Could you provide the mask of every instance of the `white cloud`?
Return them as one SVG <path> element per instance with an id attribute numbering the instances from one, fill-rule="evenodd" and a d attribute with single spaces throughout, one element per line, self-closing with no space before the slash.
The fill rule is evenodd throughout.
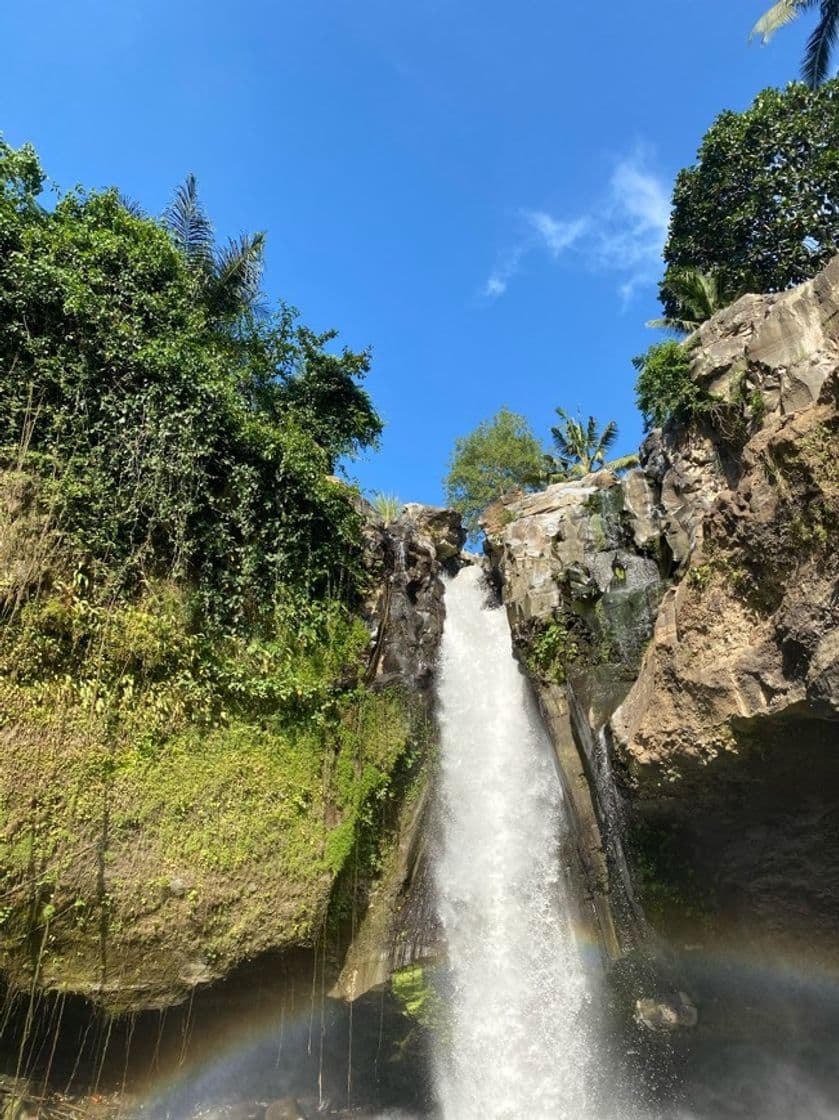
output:
<path id="1" fill-rule="evenodd" d="M 571 221 L 560 221 L 543 211 L 524 211 L 523 215 L 534 231 L 538 234 L 548 251 L 555 257 L 559 256 L 561 252 L 575 243 L 584 232 L 589 223 L 587 218 L 582 218 Z"/>
<path id="2" fill-rule="evenodd" d="M 617 162 L 601 199 L 589 212 L 572 218 L 557 217 L 543 210 L 522 210 L 525 229 L 516 246 L 501 256 L 483 288 L 483 296 L 496 299 L 504 293 L 528 254 L 539 251 L 547 252 L 554 261 L 571 252 L 583 259 L 587 266 L 616 274 L 618 295 L 626 306 L 638 287 L 655 282 L 661 271 L 661 256 L 667 233 L 670 212 L 669 189 L 663 180 L 648 168 L 648 158 L 643 148 Z"/>
<path id="3" fill-rule="evenodd" d="M 500 257 L 485 284 L 483 291 L 483 295 L 489 298 L 495 298 L 503 294 L 507 289 L 510 280 L 519 271 L 521 260 L 527 250 L 525 245 L 521 244 L 508 251 Z"/>

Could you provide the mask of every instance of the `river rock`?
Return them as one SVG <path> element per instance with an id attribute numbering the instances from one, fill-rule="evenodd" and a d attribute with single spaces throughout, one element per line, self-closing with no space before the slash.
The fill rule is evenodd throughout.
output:
<path id="1" fill-rule="evenodd" d="M 268 1105 L 265 1111 L 265 1120 L 306 1120 L 296 1101 L 292 1098 L 284 1098 L 272 1102 Z"/>
<path id="2" fill-rule="evenodd" d="M 690 997 L 680 991 L 667 999 L 644 998 L 636 1000 L 633 1018 L 635 1022 L 649 1030 L 668 1032 L 696 1026 L 698 1019 L 698 1012 Z"/>

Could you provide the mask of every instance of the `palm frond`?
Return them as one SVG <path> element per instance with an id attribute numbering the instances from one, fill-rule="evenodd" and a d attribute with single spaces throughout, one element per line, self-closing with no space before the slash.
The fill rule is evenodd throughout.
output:
<path id="1" fill-rule="evenodd" d="M 562 422 L 560 426 L 552 427 L 550 430 L 554 445 L 561 459 L 567 459 L 573 456 L 573 452 L 569 441 L 570 425 L 573 424 L 573 420 L 563 408 L 559 407 L 554 409 Z"/>
<path id="2" fill-rule="evenodd" d="M 614 443 L 618 436 L 618 428 L 615 420 L 610 420 L 602 431 L 597 447 L 598 457 L 602 459 L 605 453 Z"/>
<path id="3" fill-rule="evenodd" d="M 664 285 L 665 292 L 674 298 L 679 315 L 647 321 L 646 326 L 661 329 L 670 330 L 680 334 L 690 334 L 715 314 L 732 303 L 743 294 L 743 289 L 731 289 L 717 272 L 704 272 L 696 268 L 685 267 L 670 271 Z"/>
<path id="4" fill-rule="evenodd" d="M 265 233 L 259 232 L 252 235 L 243 235 L 237 239 L 230 239 L 227 245 L 217 252 L 212 279 L 208 287 L 207 300 L 211 313 L 221 316 L 237 316 L 257 303 L 260 293 L 260 285 L 262 276 Z"/>
<path id="5" fill-rule="evenodd" d="M 752 29 L 749 38 L 760 37 L 763 44 L 768 43 L 777 30 L 791 22 L 804 10 L 813 4 L 816 0 L 777 0 L 777 2 L 761 16 Z"/>
<path id="6" fill-rule="evenodd" d="M 701 324 L 691 320 L 676 318 L 660 318 L 646 321 L 645 326 L 652 329 L 660 329 L 674 332 L 681 335 L 686 335 L 692 333 Z"/>
<path id="7" fill-rule="evenodd" d="M 802 76 L 809 87 L 814 90 L 827 79 L 831 57 L 839 32 L 839 0 L 821 0 L 821 13 L 819 21 L 808 41 L 802 71 Z"/>
<path id="8" fill-rule="evenodd" d="M 177 189 L 171 202 L 164 212 L 163 220 L 176 246 L 194 269 L 207 273 L 212 269 L 213 255 L 213 227 L 198 197 L 197 180 L 191 172 Z"/>
<path id="9" fill-rule="evenodd" d="M 121 192 L 118 192 L 118 198 L 121 206 L 130 214 L 134 217 L 141 218 L 146 217 L 145 211 L 138 201 Z"/>
<path id="10" fill-rule="evenodd" d="M 618 457 L 604 464 L 605 468 L 614 472 L 619 473 L 632 468 L 638 466 L 640 457 L 636 454 L 629 454 L 627 455 Z"/>

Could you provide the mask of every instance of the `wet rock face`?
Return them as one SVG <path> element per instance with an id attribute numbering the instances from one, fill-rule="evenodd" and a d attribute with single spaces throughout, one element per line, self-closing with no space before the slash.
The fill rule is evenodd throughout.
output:
<path id="1" fill-rule="evenodd" d="M 650 635 L 662 587 L 662 559 L 660 555 L 660 518 L 650 483 L 638 470 L 622 481 L 607 471 L 602 471 L 578 482 L 559 483 L 538 494 L 520 496 L 506 507 L 509 519 L 502 531 L 489 538 L 489 552 L 493 568 L 500 573 L 515 643 L 525 651 L 541 628 L 552 622 L 564 628 L 570 637 L 554 664 L 540 666 L 546 679 L 567 674 L 579 662 L 634 667 Z"/>
<path id="2" fill-rule="evenodd" d="M 369 553 L 382 565 L 384 576 L 367 606 L 366 617 L 372 636 L 371 677 L 382 684 L 400 683 L 412 689 L 426 690 L 430 685 L 444 622 L 444 586 L 441 578 L 445 572 L 454 570 L 466 536 L 457 513 L 451 510 L 417 504 L 405 505 L 398 518 L 386 526 L 369 510 L 366 536 Z"/>
<path id="3" fill-rule="evenodd" d="M 696 332 L 692 376 L 723 404 L 717 415 L 689 425 L 670 423 L 644 441 L 639 469 L 617 479 L 603 472 L 535 494 L 508 498 L 494 518 L 488 551 L 502 587 L 515 641 L 543 700 L 578 818 L 596 822 L 581 833 L 592 895 L 611 912 L 622 952 L 644 939 L 648 921 L 675 945 L 737 944 L 741 952 L 802 954 L 817 961 L 835 958 L 839 906 L 832 889 L 839 866 L 839 831 L 835 807 L 839 792 L 839 558 L 839 262 L 838 257 L 816 279 L 780 296 L 745 296 Z M 577 749 L 577 772 L 567 746 L 569 735 Z"/>

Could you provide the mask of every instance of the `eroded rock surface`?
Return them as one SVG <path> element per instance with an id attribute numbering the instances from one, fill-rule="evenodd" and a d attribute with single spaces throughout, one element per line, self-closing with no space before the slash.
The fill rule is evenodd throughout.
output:
<path id="1" fill-rule="evenodd" d="M 720 403 L 702 419 L 651 433 L 642 448 L 641 465 L 620 479 L 603 472 L 532 495 L 509 496 L 489 514 L 490 559 L 500 581 L 516 645 L 543 701 L 581 830 L 578 839 L 599 918 L 601 939 L 611 953 L 632 951 L 648 937 L 649 926 L 683 948 L 731 947 L 761 956 L 789 952 L 820 963 L 837 957 L 839 858 L 839 562 L 839 257 L 814 280 L 780 296 L 745 296 L 696 333 L 692 377 Z"/>

